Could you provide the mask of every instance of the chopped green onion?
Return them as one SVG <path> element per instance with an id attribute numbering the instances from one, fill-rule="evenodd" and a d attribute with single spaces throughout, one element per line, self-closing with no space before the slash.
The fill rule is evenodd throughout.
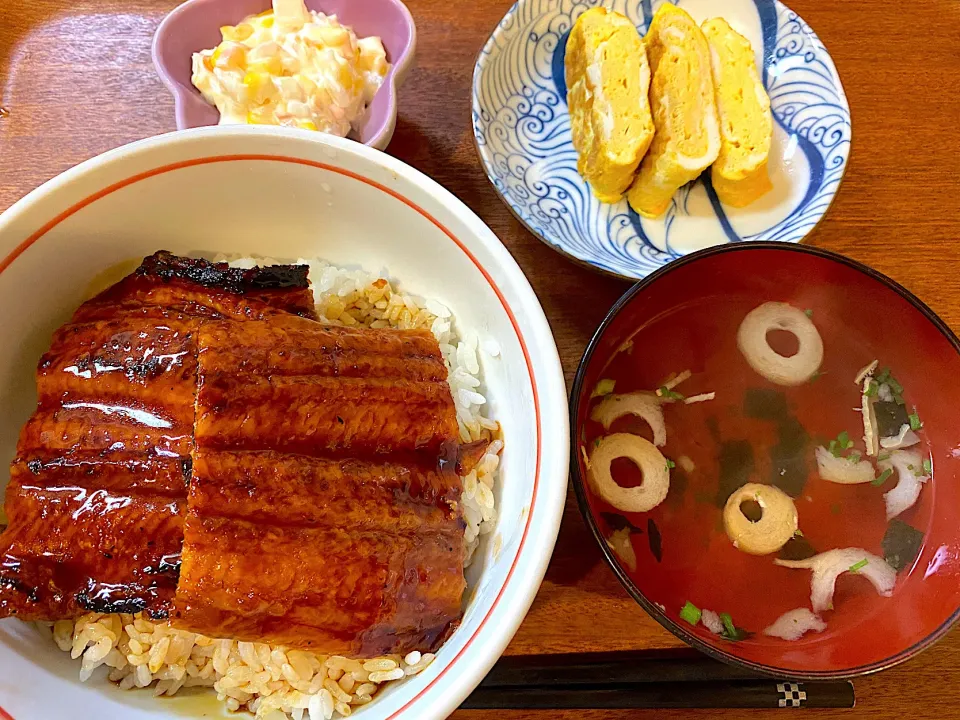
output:
<path id="1" fill-rule="evenodd" d="M 809 309 L 804 310 L 804 314 L 810 319 L 813 315 L 813 309 Z"/>
<path id="2" fill-rule="evenodd" d="M 809 382 L 814 382 L 820 378 L 825 373 L 819 372 L 821 371 L 817 371 L 810 377 Z"/>
<path id="3" fill-rule="evenodd" d="M 600 379 L 598 382 L 592 392 L 591 391 L 590 399 L 607 395 L 613 393 L 616 381 L 612 379 Z"/>
<path id="4" fill-rule="evenodd" d="M 849 567 L 849 572 L 856 573 L 863 568 L 867 566 L 868 560 L 865 558 L 855 563 Z"/>
<path id="5" fill-rule="evenodd" d="M 892 453 L 888 452 L 881 452 L 877 457 L 878 462 L 879 461 L 884 461 L 890 458 Z"/>
<path id="6" fill-rule="evenodd" d="M 659 389 L 658 394 L 662 397 L 672 400 L 683 400 L 684 396 L 681 394 L 670 389 L 665 386 L 661 386 Z"/>
<path id="7" fill-rule="evenodd" d="M 895 394 L 894 397 L 894 401 L 899 405 L 905 405 L 905 402 L 901 394 Z"/>
<path id="8" fill-rule="evenodd" d="M 836 457 L 840 457 L 840 450 L 836 440 L 831 440 L 828 449 L 830 453 Z"/>
<path id="9" fill-rule="evenodd" d="M 880 384 L 887 383 L 890 377 L 890 372 L 889 368 L 884 368 L 876 377 L 876 381 Z"/>
<path id="10" fill-rule="evenodd" d="M 803 537 L 804 533 L 798 528 L 794 533 L 794 537 Z"/>
<path id="11" fill-rule="evenodd" d="M 680 618 L 686 621 L 695 627 L 699 622 L 701 618 L 701 610 L 688 601 L 683 607 L 680 612 Z"/>
<path id="12" fill-rule="evenodd" d="M 932 462 L 929 458 L 925 458 L 922 462 L 924 471 L 928 474 L 932 473 Z"/>
<path id="13" fill-rule="evenodd" d="M 837 442 L 840 447 L 844 449 L 852 448 L 854 444 L 852 440 L 850 440 L 848 432 L 844 430 L 837 437 Z"/>
<path id="14" fill-rule="evenodd" d="M 719 614 L 719 617 L 724 626 L 726 636 L 730 638 L 736 638 L 738 635 L 737 629 L 733 622 L 730 614 L 725 612 Z"/>
<path id="15" fill-rule="evenodd" d="M 874 480 L 871 483 L 872 486 L 878 487 L 884 484 L 884 483 L 892 474 L 894 470 L 887 468 Z"/>
<path id="16" fill-rule="evenodd" d="M 887 384 L 889 385 L 892 392 L 896 395 L 901 395 L 903 392 L 903 386 L 891 375 L 887 380 Z"/>
<path id="17" fill-rule="evenodd" d="M 879 386 L 876 381 L 872 380 L 868 381 L 867 387 L 862 394 L 868 397 L 873 397 L 877 395 Z"/>
<path id="18" fill-rule="evenodd" d="M 676 467 L 676 463 L 670 459 L 666 459 L 666 466 L 668 470 Z"/>
<path id="19" fill-rule="evenodd" d="M 859 462 L 862 456 L 860 452 L 855 450 L 848 455 L 847 459 L 854 463 Z"/>
<path id="20" fill-rule="evenodd" d="M 910 426 L 913 431 L 919 431 L 922 427 L 922 423 L 917 412 L 915 411 L 908 416 L 910 424 Z"/>
<path id="21" fill-rule="evenodd" d="M 598 447 L 600 445 L 601 439 L 599 437 L 594 440 L 594 447 Z"/>

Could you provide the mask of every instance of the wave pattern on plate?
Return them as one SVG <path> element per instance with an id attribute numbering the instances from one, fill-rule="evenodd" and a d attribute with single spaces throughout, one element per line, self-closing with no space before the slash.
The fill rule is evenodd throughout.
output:
<path id="1" fill-rule="evenodd" d="M 824 47 L 808 25 L 795 13 L 776 2 L 776 34 L 772 51 L 777 75 L 771 78 L 771 63 L 765 63 L 763 72 L 776 122 L 812 147 L 805 149 L 809 159 L 814 152 L 820 174 L 812 179 L 806 196 L 800 206 L 780 224 L 744 239 L 799 242 L 816 224 L 826 211 L 839 187 L 849 154 L 851 138 L 850 111 L 834 67 Z M 774 5 L 772 0 L 757 3 L 762 18 Z M 769 23 L 764 23 L 766 57 L 767 36 Z"/>
<path id="2" fill-rule="evenodd" d="M 679 255 L 674 240 L 704 231 L 703 203 L 687 202 L 697 182 L 681 189 L 666 216 L 654 221 L 639 218 L 624 201 L 613 205 L 598 202 L 576 171 L 576 153 L 572 145 L 563 74 L 563 52 L 568 32 L 581 13 L 599 3 L 581 0 L 519 0 L 501 21 L 477 59 L 473 85 L 473 127 L 478 150 L 487 175 L 509 208 L 534 234 L 559 251 L 610 273 L 633 278 L 644 277 Z M 763 33 L 764 78 L 777 122 L 806 157 L 810 171 L 797 181 L 805 183 L 797 203 L 781 214 L 781 219 L 760 230 L 739 235 L 707 183 L 704 188 L 711 197 L 709 244 L 747 239 L 799 241 L 809 232 L 828 208 L 845 168 L 850 142 L 849 110 L 833 64 L 819 40 L 797 15 L 774 0 L 756 0 L 747 3 Z M 603 4 L 628 16 L 643 33 L 653 10 L 649 0 L 616 0 Z"/>

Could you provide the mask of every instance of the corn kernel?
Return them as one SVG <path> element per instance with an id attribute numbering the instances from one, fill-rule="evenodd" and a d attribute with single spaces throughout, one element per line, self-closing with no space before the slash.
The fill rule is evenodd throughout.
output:
<path id="1" fill-rule="evenodd" d="M 220 28 L 221 34 L 224 41 L 231 40 L 231 41 L 240 42 L 247 39 L 253 35 L 253 27 L 246 23 L 242 23 L 234 27 L 227 25 Z"/>
<path id="2" fill-rule="evenodd" d="M 250 69 L 254 71 L 263 73 L 269 75 L 273 75 L 278 76 L 283 74 L 283 68 L 281 58 L 276 56 L 265 58 L 261 58 L 256 60 L 250 61 Z"/>
<path id="3" fill-rule="evenodd" d="M 215 67 L 222 53 L 223 48 L 222 45 L 218 45 L 214 50 L 211 57 L 211 64 Z"/>
<path id="4" fill-rule="evenodd" d="M 217 67 L 230 70 L 243 70 L 247 63 L 247 47 L 238 43 L 231 43 L 224 47 L 222 52 L 216 62 Z"/>
<path id="5" fill-rule="evenodd" d="M 256 71 L 248 70 L 245 74 L 242 81 L 247 90 L 246 96 L 248 102 L 263 102 L 269 99 L 274 93 L 274 88 L 269 75 Z"/>
<path id="6" fill-rule="evenodd" d="M 245 74 L 243 80 L 244 85 L 254 91 L 258 91 L 264 86 L 270 83 L 270 76 L 267 74 L 250 68 Z"/>
<path id="7" fill-rule="evenodd" d="M 247 124 L 273 124 L 269 117 L 269 108 L 265 106 L 259 106 L 248 111 L 247 116 Z"/>
<path id="8" fill-rule="evenodd" d="M 317 84 L 307 75 L 298 73 L 293 76 L 293 79 L 302 87 L 303 91 L 306 96 L 311 96 L 315 94 L 317 90 Z"/>
<path id="9" fill-rule="evenodd" d="M 268 17 L 261 21 L 262 28 L 269 29 L 274 26 L 275 19 L 272 17 Z"/>
<path id="10" fill-rule="evenodd" d="M 347 64 L 343 64 L 338 67 L 337 74 L 337 81 L 342 87 L 347 88 L 353 87 L 354 74 L 351 68 Z"/>
<path id="11" fill-rule="evenodd" d="M 315 25 L 310 25 L 305 29 L 305 34 L 308 40 L 315 44 L 322 46 L 336 47 L 344 44 L 349 41 L 349 33 L 342 28 L 336 27 L 326 27 Z"/>
<path id="12" fill-rule="evenodd" d="M 310 120 L 299 120 L 297 123 L 300 128 L 308 130 L 316 131 L 319 129 L 314 122 Z"/>
<path id="13" fill-rule="evenodd" d="M 244 69 L 246 62 L 246 46 L 239 43 L 224 43 L 216 49 L 214 64 L 218 67 L 228 69 Z"/>
<path id="14" fill-rule="evenodd" d="M 363 80 L 361 76 L 353 70 L 351 66 L 344 64 L 338 68 L 337 75 L 337 81 L 342 88 L 347 92 L 353 94 L 360 93 L 363 89 Z"/>
<path id="15" fill-rule="evenodd" d="M 266 10 L 256 15 L 256 17 L 261 18 L 272 17 L 274 12 L 272 8 L 267 10 Z"/>

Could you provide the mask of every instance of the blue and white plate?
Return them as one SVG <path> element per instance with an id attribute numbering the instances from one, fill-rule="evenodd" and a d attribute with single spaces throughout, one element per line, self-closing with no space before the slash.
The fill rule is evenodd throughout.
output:
<path id="1" fill-rule="evenodd" d="M 697 22 L 720 15 L 753 43 L 775 120 L 769 164 L 773 190 L 749 206 L 740 210 L 720 204 L 706 174 L 679 190 L 666 214 L 655 220 L 641 218 L 625 203 L 601 204 L 576 171 L 576 152 L 572 146 L 564 77 L 564 51 L 569 30 L 582 12 L 599 3 L 627 15 L 644 34 L 659 0 L 518 0 L 498 25 L 478 57 L 473 80 L 473 128 L 485 172 L 508 207 L 536 236 L 562 253 L 607 272 L 629 278 L 642 278 L 677 257 L 708 246 L 747 240 L 800 242 L 824 216 L 837 191 L 847 164 L 851 138 L 850 111 L 835 66 L 820 40 L 802 19 L 776 0 L 678 0 Z"/>

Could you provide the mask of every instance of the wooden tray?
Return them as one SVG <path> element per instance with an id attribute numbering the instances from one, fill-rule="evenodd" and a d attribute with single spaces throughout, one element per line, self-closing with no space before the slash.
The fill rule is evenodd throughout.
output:
<path id="1" fill-rule="evenodd" d="M 954 0 L 938 0 L 911 6 L 909 15 L 892 3 L 849 4 L 791 0 L 791 4 L 815 29 L 835 59 L 850 100 L 854 122 L 852 161 L 837 201 L 810 241 L 853 256 L 896 278 L 927 301 L 948 323 L 960 327 L 960 205 L 956 154 L 960 144 L 960 95 L 951 88 L 960 75 L 960 5 Z M 0 210 L 71 165 L 121 144 L 174 129 L 172 101 L 155 74 L 149 50 L 153 30 L 178 0 L 0 0 L 0 105 L 10 111 L 0 115 Z M 597 275 L 563 259 L 524 231 L 495 196 L 476 160 L 470 121 L 470 83 L 476 53 L 513 0 L 479 0 L 469 3 L 407 0 L 419 28 L 418 66 L 400 92 L 400 118 L 390 152 L 443 183 L 472 207 L 504 241 L 527 273 L 551 321 L 569 381 L 591 333 L 627 284 Z M 507 652 L 517 654 L 621 650 L 668 650 L 682 645 L 633 603 L 608 569 L 580 517 L 571 491 L 556 551 L 538 599 Z M 960 683 L 960 633 L 954 632 L 934 649 L 906 665 L 857 683 L 861 706 L 875 718 L 927 717 L 937 701 L 952 702 L 949 690 Z M 681 718 L 718 715 L 711 711 L 658 711 L 541 713 L 497 711 L 502 718 Z M 476 711 L 456 713 L 463 720 L 484 716 Z"/>

